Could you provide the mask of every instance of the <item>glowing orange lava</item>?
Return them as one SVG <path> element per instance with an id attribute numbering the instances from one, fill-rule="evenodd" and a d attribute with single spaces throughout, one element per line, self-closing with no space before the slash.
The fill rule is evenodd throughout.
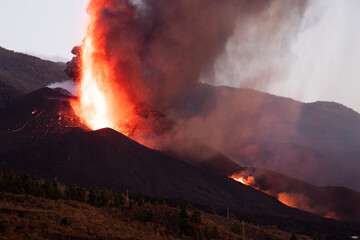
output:
<path id="1" fill-rule="evenodd" d="M 90 16 L 90 22 L 87 30 L 87 34 L 82 45 L 80 55 L 81 59 L 80 64 L 80 78 L 77 91 L 78 99 L 71 102 L 71 104 L 75 112 L 84 122 L 92 130 L 109 127 L 126 134 L 130 131 L 129 123 L 134 115 L 133 111 L 134 105 L 128 100 L 128 96 L 124 89 L 120 84 L 119 78 L 127 77 L 114 68 L 114 63 L 112 62 L 106 47 L 106 43 L 103 31 L 98 23 L 101 11 L 109 2 L 97 0 L 92 0 L 88 8 L 88 13 Z"/>
<path id="2" fill-rule="evenodd" d="M 102 70 L 105 71 L 99 74 L 94 73 L 94 68 L 92 60 L 92 56 L 94 49 L 91 36 L 88 36 L 84 41 L 81 57 L 82 57 L 82 68 L 81 82 L 78 89 L 78 93 L 80 104 L 78 110 L 79 114 L 86 122 L 89 127 L 94 130 L 107 127 L 115 128 L 115 124 L 111 122 L 108 113 L 108 105 L 105 92 L 100 85 L 101 77 L 107 75 L 106 68 Z"/>
<path id="3" fill-rule="evenodd" d="M 235 174 L 229 177 L 237 181 L 242 183 L 242 184 L 254 187 L 255 182 L 255 178 L 252 176 L 247 176 L 247 177 Z"/>

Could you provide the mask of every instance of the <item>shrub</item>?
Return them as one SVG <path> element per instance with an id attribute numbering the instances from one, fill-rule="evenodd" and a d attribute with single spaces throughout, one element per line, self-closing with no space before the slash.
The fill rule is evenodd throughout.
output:
<path id="1" fill-rule="evenodd" d="M 179 225 L 180 233 L 185 235 L 188 236 L 194 237 L 197 231 L 196 230 L 195 224 L 193 223 L 187 213 L 187 211 L 185 207 L 184 207 L 180 210 L 179 215 Z"/>
<path id="2" fill-rule="evenodd" d="M 243 231 L 243 230 L 240 224 L 236 223 L 231 227 L 231 231 L 236 234 L 241 235 Z"/>
<path id="3" fill-rule="evenodd" d="M 216 225 L 214 225 L 212 230 L 211 237 L 214 238 L 218 238 L 219 237 L 219 233 L 218 229 Z"/>
<path id="4" fill-rule="evenodd" d="M 124 194 L 120 193 L 115 193 L 114 196 L 114 201 L 113 206 L 116 207 L 122 206 L 125 205 L 126 200 Z"/>
<path id="5" fill-rule="evenodd" d="M 200 224 L 202 223 L 201 214 L 200 210 L 196 208 L 195 209 L 191 217 L 191 221 L 196 224 Z"/>
<path id="6" fill-rule="evenodd" d="M 63 226 L 70 225 L 70 224 L 67 218 L 65 217 L 61 219 L 60 224 L 61 225 Z"/>
<path id="7" fill-rule="evenodd" d="M 142 194 L 139 193 L 136 198 L 136 201 L 139 206 L 143 206 L 144 204 L 144 199 L 142 195 Z"/>
<path id="8" fill-rule="evenodd" d="M 290 238 L 290 240 L 298 240 L 298 239 L 297 235 L 293 232 L 292 231 Z"/>
<path id="9" fill-rule="evenodd" d="M 65 191 L 65 198 L 71 200 L 73 200 L 81 202 L 85 202 L 86 198 L 86 191 L 80 187 L 75 184 L 72 184 L 66 188 Z"/>
<path id="10" fill-rule="evenodd" d="M 312 237 L 312 240 L 326 240 L 326 239 L 325 235 L 316 233 L 316 235 L 315 233 Z"/>
<path id="11" fill-rule="evenodd" d="M 154 222 L 155 218 L 155 215 L 153 211 L 152 210 L 152 209 L 147 210 L 149 211 L 142 211 L 138 213 L 137 220 L 144 222 Z"/>
<path id="12" fill-rule="evenodd" d="M 112 191 L 107 189 L 103 189 L 105 190 L 101 190 L 98 202 L 100 206 L 106 206 L 110 205 L 110 203 L 112 200 L 114 196 Z"/>
<path id="13" fill-rule="evenodd" d="M 91 204 L 97 205 L 99 200 L 100 195 L 100 191 L 98 186 L 96 185 L 92 187 L 89 191 L 89 197 L 88 202 Z"/>

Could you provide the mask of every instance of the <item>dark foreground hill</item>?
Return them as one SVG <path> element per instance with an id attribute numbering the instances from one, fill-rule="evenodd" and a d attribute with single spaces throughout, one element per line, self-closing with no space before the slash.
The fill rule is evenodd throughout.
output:
<path id="1" fill-rule="evenodd" d="M 4 170 L 25 171 L 38 176 L 50 178 L 56 177 L 65 184 L 76 183 L 87 188 L 96 184 L 125 192 L 127 189 L 131 193 L 135 194 L 139 192 L 151 198 L 164 199 L 177 202 L 186 201 L 207 208 L 215 208 L 222 212 L 228 207 L 240 217 L 259 223 L 276 224 L 282 228 L 306 233 L 323 232 L 334 238 L 343 238 L 357 233 L 359 226 L 354 223 L 345 223 L 323 218 L 295 209 L 285 206 L 272 197 L 228 178 L 189 164 L 160 152 L 148 148 L 111 129 L 104 129 L 96 131 L 90 131 L 84 127 L 73 113 L 68 100 L 68 96 L 53 90 L 45 88 L 29 94 L 7 108 L 0 112 L 0 153 L 1 163 L 0 168 Z"/>
<path id="2" fill-rule="evenodd" d="M 242 222 L 233 218 L 228 219 L 222 216 L 207 213 L 189 208 L 187 210 L 187 216 L 180 216 L 181 209 L 162 204 L 146 202 L 142 203 L 132 199 L 128 202 L 116 207 L 91 205 L 76 201 L 59 199 L 55 200 L 17 194 L 0 193 L 0 238 L 9 239 L 79 239 L 83 240 L 102 239 L 132 240 L 165 239 L 170 240 L 181 239 L 185 240 L 196 239 L 219 239 L 238 240 L 242 235 L 243 225 L 245 230 L 244 235 L 248 240 L 269 239 L 286 240 L 290 239 L 291 234 L 280 230 L 274 226 L 259 226 Z M 198 219 L 191 218 L 196 210 L 200 214 Z M 307 236 L 297 236 L 302 240 L 312 239 Z"/>
<path id="3" fill-rule="evenodd" d="M 64 81 L 62 80 L 69 79 L 63 71 L 65 64 L 61 63 L 56 63 L 49 61 L 43 60 L 39 58 L 8 50 L 0 47 L 0 107 L 2 107 L 19 97 L 25 94 L 55 82 Z"/>

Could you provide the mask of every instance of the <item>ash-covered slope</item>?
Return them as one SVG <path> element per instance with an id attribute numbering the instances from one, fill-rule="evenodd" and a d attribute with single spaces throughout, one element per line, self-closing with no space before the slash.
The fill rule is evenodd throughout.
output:
<path id="1" fill-rule="evenodd" d="M 169 151 L 168 154 L 172 156 L 177 157 L 193 165 L 217 175 L 243 177 L 246 179 L 250 176 L 253 180 L 250 185 L 278 199 L 282 202 L 290 206 L 303 210 L 314 213 L 320 216 L 324 216 L 341 220 L 353 222 L 360 222 L 359 218 L 360 214 L 360 205 L 355 203 L 360 202 L 360 193 L 344 187 L 329 186 L 325 187 L 321 187 L 313 185 L 297 179 L 262 168 L 244 167 L 237 164 L 230 159 L 200 141 L 193 140 L 192 144 L 197 149 L 202 149 L 202 152 L 207 151 L 209 157 L 205 159 L 197 159 L 192 156 L 187 155 L 186 151 L 176 153 Z"/>
<path id="2" fill-rule="evenodd" d="M 124 191 L 128 190 L 134 194 L 139 192 L 149 197 L 160 199 L 174 199 L 191 202 L 195 204 L 209 208 L 213 207 L 223 210 L 228 206 L 239 216 L 243 216 L 258 222 L 278 224 L 286 228 L 309 233 L 316 232 L 324 232 L 334 237 L 348 236 L 357 233 L 358 226 L 354 224 L 347 224 L 331 220 L 327 220 L 305 212 L 285 206 L 273 198 L 250 187 L 245 186 L 226 177 L 217 175 L 169 156 L 161 152 L 150 149 L 111 129 L 104 129 L 96 131 L 89 131 L 75 118 L 70 107 L 67 96 L 49 89 L 42 89 L 29 95 L 2 111 L 0 115 L 1 137 L 1 147 L 0 151 L 1 165 L 1 170 L 25 171 L 42 177 L 56 177 L 64 183 L 75 183 L 89 187 L 96 184 L 118 190 Z M 70 115 L 59 117 L 60 112 L 65 112 Z M 70 116 L 71 121 L 63 120 L 66 116 Z"/>
<path id="3" fill-rule="evenodd" d="M 233 174 L 238 177 L 242 176 L 246 178 L 250 176 L 254 179 L 251 185 L 256 188 L 278 199 L 282 202 L 290 206 L 294 207 L 323 216 L 353 222 L 360 222 L 360 204 L 356 204 L 360 202 L 360 193 L 344 187 L 331 186 L 323 187 L 316 186 L 288 176 L 264 169 L 258 168 L 244 168 Z"/>
<path id="4" fill-rule="evenodd" d="M 183 98 L 183 100 L 178 102 L 177 111 L 177 115 L 171 117 L 181 119 L 183 123 L 184 135 L 192 135 L 208 144 L 242 165 L 267 168 L 317 185 L 345 186 L 360 191 L 360 185 L 360 118 L 360 114 L 342 105 L 328 102 L 319 102 L 306 104 L 289 99 L 268 94 L 248 89 L 240 89 L 225 87 L 216 87 L 200 83 L 197 88 Z"/>
<path id="5" fill-rule="evenodd" d="M 216 177 L 186 163 L 144 146 L 111 129 L 104 129 L 96 131 L 88 131 L 74 115 L 69 104 L 69 97 L 48 88 L 44 88 L 27 95 L 0 113 L 1 139 L 1 169 L 13 169 L 17 171 L 26 171 L 40 176 L 51 177 L 57 177 L 65 183 L 75 182 L 87 187 L 97 184 L 124 191 L 128 189 L 132 193 L 140 192 L 151 197 L 181 199 L 209 206 L 228 206 L 257 214 L 300 216 L 306 217 L 311 216 L 286 207 L 270 197 L 257 191 L 224 177 Z M 230 191 L 226 189 L 236 189 L 239 191 Z M 272 207 L 261 207 L 268 205 Z"/>

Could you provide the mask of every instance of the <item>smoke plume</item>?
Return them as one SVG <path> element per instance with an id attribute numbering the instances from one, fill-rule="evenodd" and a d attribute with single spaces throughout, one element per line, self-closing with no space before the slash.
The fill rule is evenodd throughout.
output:
<path id="1" fill-rule="evenodd" d="M 230 38 L 237 38 L 236 44 L 243 45 L 253 41 L 246 51 L 233 54 L 241 54 L 240 68 L 247 69 L 247 62 L 250 56 L 265 51 L 269 54 L 279 51 L 284 51 L 291 39 L 292 33 L 297 27 L 305 8 L 307 1 L 301 0 L 291 1 L 275 0 L 269 1 L 255 0 L 251 1 L 245 0 L 199 0 L 195 1 L 189 0 L 176 1 L 160 0 L 139 0 L 135 1 L 115 0 L 104 1 L 94 0 L 90 2 L 89 11 L 90 15 L 97 14 L 96 31 L 99 38 L 103 39 L 101 44 L 105 44 L 105 52 L 98 53 L 106 57 L 118 74 L 117 82 L 133 101 L 146 101 L 164 112 L 185 96 L 194 85 L 199 82 L 202 75 L 211 80 L 216 60 L 224 51 Z"/>
<path id="2" fill-rule="evenodd" d="M 214 88 L 201 82 L 218 84 L 238 78 L 246 80 L 248 86 L 255 87 L 281 76 L 289 67 L 291 62 L 286 57 L 294 41 L 300 32 L 304 30 L 303 19 L 309 5 L 307 0 L 268 0 L 196 0 L 131 0 L 91 0 L 88 10 L 92 23 L 91 31 L 96 39 L 92 56 L 97 62 L 97 72 L 108 66 L 112 71 L 102 73 L 103 88 L 112 88 L 112 94 L 119 103 L 114 103 L 112 109 L 119 119 L 124 119 L 128 114 L 119 115 L 120 108 L 132 108 L 121 103 L 125 100 L 135 105 L 142 102 L 149 104 L 175 122 L 167 137 L 162 139 L 146 139 L 146 145 L 160 149 L 177 148 L 177 152 L 196 152 L 190 156 L 208 155 L 209 151 L 189 139 L 197 139 L 220 151 L 240 163 L 269 168 L 317 184 L 349 185 L 350 181 L 356 170 L 348 164 L 338 165 L 328 160 L 327 149 L 335 150 L 340 144 L 335 141 L 325 143 L 321 137 L 309 139 L 304 133 L 322 129 L 314 123 L 308 115 L 321 118 L 322 114 L 307 110 L 298 102 L 273 98 L 271 96 L 244 89 Z M 290 166 L 300 162 L 304 163 L 301 171 Z M 342 135 L 333 129 L 335 138 Z M 331 133 L 327 129 L 315 136 L 322 136 L 322 132 Z M 339 172 L 347 172 L 349 177 L 345 177 Z"/>

